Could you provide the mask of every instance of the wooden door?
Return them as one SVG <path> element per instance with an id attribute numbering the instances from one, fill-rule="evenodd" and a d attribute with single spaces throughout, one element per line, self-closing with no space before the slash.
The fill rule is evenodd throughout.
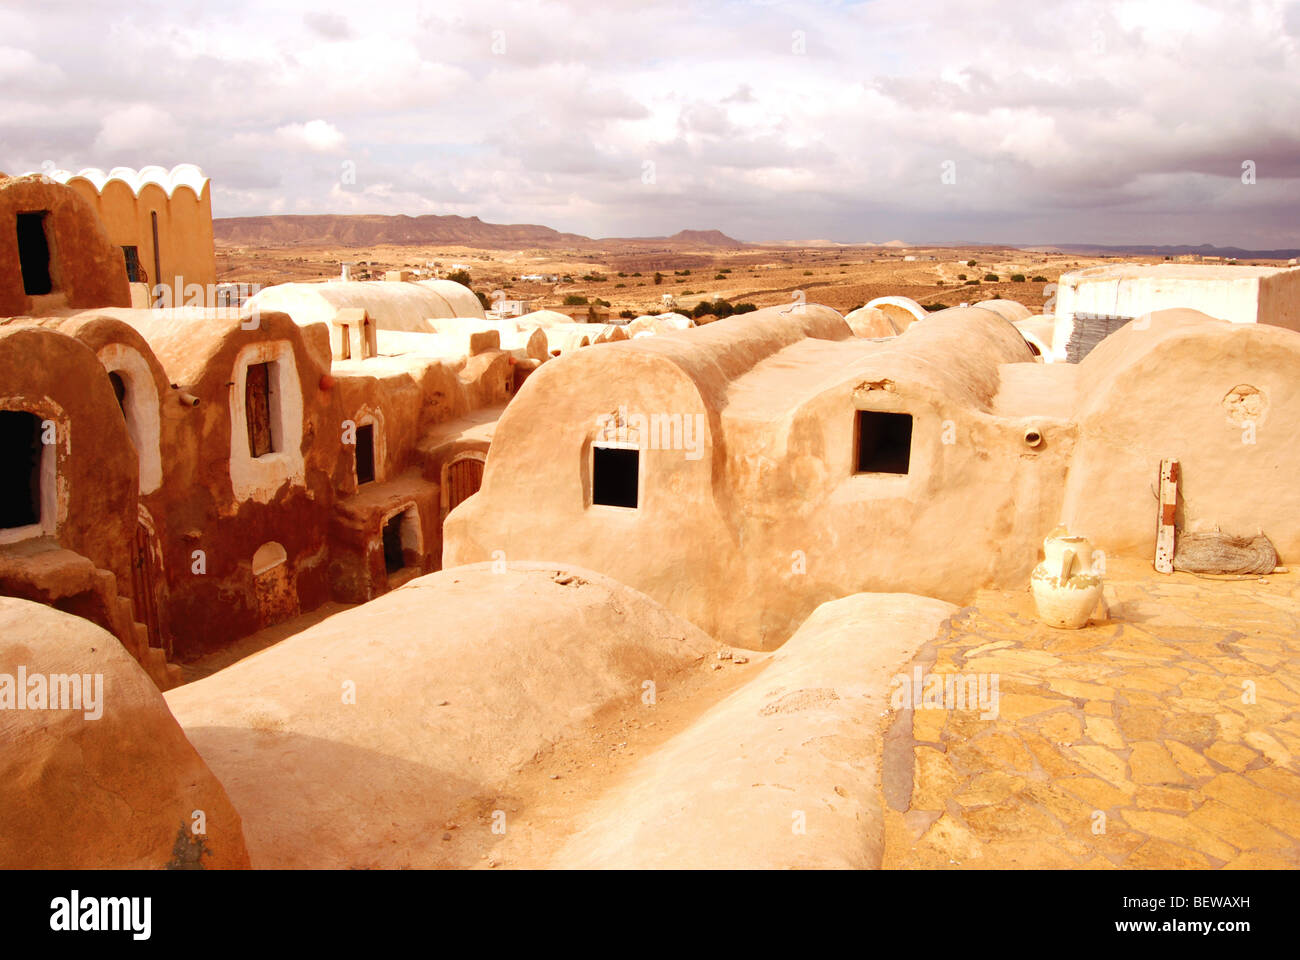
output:
<path id="1" fill-rule="evenodd" d="M 251 364 L 247 369 L 245 408 L 248 432 L 249 450 L 251 456 L 257 458 L 273 451 L 270 423 L 269 382 L 269 364 Z"/>
<path id="2" fill-rule="evenodd" d="M 149 646 L 161 649 L 164 645 L 160 630 L 157 600 L 157 591 L 160 575 L 157 543 L 152 529 L 142 519 L 137 525 L 132 544 L 132 599 L 135 622 L 144 624 L 148 629 Z"/>
<path id="3" fill-rule="evenodd" d="M 481 486 L 485 463 L 477 457 L 470 456 L 452 461 L 446 468 L 446 476 L 444 501 L 445 505 L 444 516 L 470 496 L 477 492 Z"/>

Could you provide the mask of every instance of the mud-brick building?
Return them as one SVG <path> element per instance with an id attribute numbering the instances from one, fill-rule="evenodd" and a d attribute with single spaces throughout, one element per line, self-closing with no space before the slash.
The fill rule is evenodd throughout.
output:
<path id="1" fill-rule="evenodd" d="M 49 179 L 66 184 L 84 198 L 96 212 L 112 244 L 118 248 L 119 265 L 137 291 L 137 306 L 217 305 L 212 301 L 215 291 L 216 267 L 209 178 L 195 164 L 180 164 L 169 169 L 160 166 L 116 167 L 106 172 L 99 168 L 86 168 L 74 173 L 63 169 L 50 172 Z"/>
<path id="2" fill-rule="evenodd" d="M 55 316 L 79 309 L 98 306 L 129 306 L 131 301 L 120 249 L 113 245 L 92 206 L 74 190 L 39 175 L 8 177 L 0 175 L 0 316 Z"/>
<path id="3" fill-rule="evenodd" d="M 335 473 L 339 468 L 340 413 L 332 391 L 328 337 L 324 326 L 300 327 L 284 314 L 190 309 L 166 310 L 120 310 L 95 312 L 126 324 L 138 333 L 163 373 L 158 412 L 163 481 L 155 490 L 141 490 L 141 503 L 150 516 L 160 566 L 152 572 L 158 620 L 151 627 L 170 639 L 177 656 L 184 657 L 289 618 L 328 600 L 326 532 Z"/>
<path id="4" fill-rule="evenodd" d="M 135 604 L 139 511 L 140 459 L 119 403 L 116 385 L 90 345 L 70 331 L 59 330 L 59 322 L 22 320 L 0 323 L 0 593 L 43 603 L 88 619 L 110 631 L 162 687 L 174 682 L 177 674 L 167 672 L 165 649 L 151 641 L 146 614 Z M 102 327 L 84 333 L 108 339 Z"/>
<path id="5" fill-rule="evenodd" d="M 583 565 L 642 590 L 722 641 L 755 648 L 778 647 L 817 604 L 860 591 L 908 592 L 960 602 L 977 588 L 1023 586 L 1045 535 L 1062 521 L 1108 553 L 1152 557 L 1161 460 L 1179 459 L 1182 481 L 1178 518 L 1181 529 L 1268 535 L 1283 558 L 1300 554 L 1300 494 L 1292 479 L 1300 469 L 1300 335 L 1275 324 L 1230 324 L 1190 310 L 1160 311 L 1127 325 L 1078 364 L 1042 364 L 1013 323 L 997 310 L 971 307 L 938 311 L 889 339 L 858 339 L 835 311 L 811 305 L 799 311 L 765 310 L 695 330 L 586 349 L 544 365 L 527 380 L 497 426 L 480 494 L 451 513 L 445 526 L 444 568 L 496 558 Z"/>
<path id="6" fill-rule="evenodd" d="M 516 357 L 496 347 L 494 330 L 490 344 L 458 356 L 426 356 L 418 353 L 334 362 L 336 389 L 352 442 L 344 445 L 331 526 L 331 579 L 336 599 L 354 602 L 366 601 L 417 575 L 439 569 L 442 550 L 442 526 L 445 515 L 478 490 L 494 426 L 514 393 Z M 413 335 L 441 343 L 438 334 Z"/>

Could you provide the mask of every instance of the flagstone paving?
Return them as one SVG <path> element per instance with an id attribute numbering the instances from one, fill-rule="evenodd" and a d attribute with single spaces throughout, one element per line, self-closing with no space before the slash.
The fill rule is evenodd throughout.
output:
<path id="1" fill-rule="evenodd" d="M 1052 629 L 1036 621 L 1029 593 L 983 591 L 918 663 L 928 673 L 997 674 L 999 699 L 997 716 L 982 720 L 978 710 L 922 709 L 897 711 L 889 747 L 911 784 L 884 791 L 886 868 L 1300 868 L 1300 573 L 1239 581 L 1156 574 L 1148 564 L 1112 562 L 1106 594 L 1111 617 L 1077 631 Z"/>

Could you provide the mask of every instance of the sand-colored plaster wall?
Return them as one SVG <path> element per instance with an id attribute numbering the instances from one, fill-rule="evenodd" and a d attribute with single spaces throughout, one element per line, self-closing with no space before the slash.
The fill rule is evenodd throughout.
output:
<path id="1" fill-rule="evenodd" d="M 1080 365 L 1078 405 L 1079 445 L 1071 464 L 1063 518 L 1105 550 L 1153 552 L 1160 459 L 1179 459 L 1182 477 L 1179 524 L 1185 530 L 1220 528 L 1239 535 L 1268 534 L 1284 559 L 1300 555 L 1300 490 L 1295 483 L 1300 465 L 1300 334 L 1269 325 L 1224 323 L 1189 310 L 1160 311 L 1129 324 L 1103 341 Z M 1259 399 L 1240 403 L 1228 397 L 1242 385 L 1258 391 Z"/>
<path id="2" fill-rule="evenodd" d="M 829 339 L 801 335 L 793 318 L 765 310 L 740 320 L 754 325 L 749 342 L 710 325 L 695 331 L 606 346 L 549 362 L 530 378 L 499 424 L 481 491 L 446 520 L 444 566 L 489 559 L 499 550 L 512 560 L 552 557 L 589 566 L 637 587 L 727 643 L 768 650 L 781 644 L 818 603 L 863 590 L 915 591 L 955 601 L 977 585 L 1020 578 L 1036 561 L 1036 543 L 1055 521 L 1073 430 L 1058 424 L 1037 448 L 1025 445 L 1026 422 L 993 415 L 999 365 L 1033 360 L 1016 328 L 987 310 L 948 310 L 882 344 L 851 337 L 838 313 L 804 318 Z M 632 424 L 639 413 L 652 425 L 640 454 L 640 503 L 636 509 L 591 504 L 592 445 L 608 438 L 609 416 Z M 854 475 L 855 414 L 860 409 L 910 413 L 914 419 L 908 475 Z M 650 418 L 658 415 L 697 425 L 692 449 L 665 442 Z M 980 550 L 950 548 L 952 543 L 997 544 Z"/>

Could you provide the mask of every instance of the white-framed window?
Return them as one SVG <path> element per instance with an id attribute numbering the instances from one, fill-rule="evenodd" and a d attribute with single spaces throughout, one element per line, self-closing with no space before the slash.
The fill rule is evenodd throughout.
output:
<path id="1" fill-rule="evenodd" d="M 30 410 L 0 408 L 0 543 L 11 543 L 55 533 L 57 524 L 57 424 Z"/>
<path id="2" fill-rule="evenodd" d="M 233 494 L 237 500 L 254 499 L 265 502 L 287 481 L 299 484 L 305 483 L 305 464 L 302 452 L 303 394 L 292 344 L 288 340 L 249 344 L 237 356 L 230 391 L 231 445 L 230 467 Z"/>
<path id="3" fill-rule="evenodd" d="M 139 466 L 139 491 L 144 494 L 154 493 L 162 484 L 160 441 L 160 402 L 156 385 L 152 372 L 144 358 L 135 350 L 124 344 L 110 344 L 99 351 L 98 358 L 108 373 L 125 420 L 128 434 L 137 455 Z"/>

